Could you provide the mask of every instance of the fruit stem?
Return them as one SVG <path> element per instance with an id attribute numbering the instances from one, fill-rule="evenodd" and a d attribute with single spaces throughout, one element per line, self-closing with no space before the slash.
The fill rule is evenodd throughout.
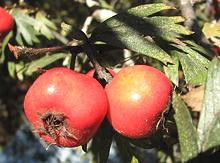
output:
<path id="1" fill-rule="evenodd" d="M 104 79 L 108 84 L 112 79 L 113 77 L 112 76 L 106 68 L 101 65 L 98 61 L 95 56 L 97 56 L 97 52 L 95 48 L 93 46 L 88 39 L 84 41 L 86 42 L 85 43 L 84 47 L 87 55 L 90 60 L 95 68 L 98 75 L 101 79 Z"/>

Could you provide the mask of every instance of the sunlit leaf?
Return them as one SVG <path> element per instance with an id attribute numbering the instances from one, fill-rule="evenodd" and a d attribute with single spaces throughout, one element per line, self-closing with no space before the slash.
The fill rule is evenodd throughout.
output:
<path id="1" fill-rule="evenodd" d="M 174 53 L 176 52 L 174 50 L 172 55 L 173 63 L 174 64 L 169 64 L 166 66 L 164 66 L 164 71 L 165 73 L 173 83 L 177 86 L 179 85 L 179 70 L 178 72 L 179 68 L 179 62 L 178 55 Z"/>
<path id="2" fill-rule="evenodd" d="M 45 36 L 49 39 L 55 38 L 54 37 L 54 36 L 52 32 L 52 30 L 56 30 L 56 28 L 55 24 L 46 18 L 45 14 L 44 14 L 41 12 L 37 12 L 36 17 L 36 19 L 38 22 L 37 26 L 35 26 L 35 29 Z"/>
<path id="3" fill-rule="evenodd" d="M 184 73 L 185 79 L 187 83 L 195 84 L 195 85 L 204 83 L 205 82 L 207 70 L 206 67 L 203 66 L 206 65 L 206 63 L 203 65 L 199 63 L 201 63 L 200 61 L 195 59 L 195 57 L 191 57 L 189 54 L 181 52 L 177 52 L 179 57 L 180 62 Z M 199 53 L 198 55 L 200 55 Z"/>
<path id="4" fill-rule="evenodd" d="M 199 142 L 200 147 L 202 151 L 204 151 L 211 147 L 215 146 L 220 145 L 220 141 L 217 142 L 218 138 L 216 137 L 215 136 L 216 133 L 220 133 L 219 123 L 220 105 L 220 77 L 220 61 L 218 58 L 214 58 L 212 62 L 211 62 L 209 66 L 207 80 L 205 88 L 205 92 L 204 96 L 203 107 L 200 117 L 198 126 Z M 214 135 L 210 135 L 210 133 L 213 133 Z M 210 141 L 210 145 L 209 142 L 209 140 Z M 215 139 L 213 140 L 210 139 Z"/>
<path id="5" fill-rule="evenodd" d="M 177 127 L 179 142 L 180 142 L 181 156 L 182 161 L 185 162 L 195 157 L 196 157 L 199 152 L 199 150 L 197 142 L 197 134 L 195 126 L 193 125 L 192 118 L 188 109 L 186 105 L 183 100 L 179 96 L 174 93 L 173 95 L 172 104 L 175 112 L 174 117 Z"/>
<path id="6" fill-rule="evenodd" d="M 8 69 L 9 75 L 13 78 L 17 77 L 16 76 L 16 66 L 14 62 L 8 62 Z"/>
<path id="7" fill-rule="evenodd" d="M 36 37 L 40 34 L 34 28 L 34 27 L 37 23 L 37 21 L 33 18 L 20 12 L 18 11 L 20 10 L 14 10 L 13 13 L 12 13 L 15 20 L 17 26 L 17 30 L 16 41 L 21 45 L 25 44 L 24 43 L 23 40 L 30 45 L 33 45 L 34 42 L 39 42 L 38 38 Z"/>
<path id="8" fill-rule="evenodd" d="M 204 151 L 220 146 L 220 135 L 219 137 L 220 133 L 220 111 L 215 117 L 210 125 L 210 128 L 207 133 L 202 146 L 202 150 Z"/>
<path id="9" fill-rule="evenodd" d="M 220 22 L 214 22 L 212 23 L 205 23 L 202 30 L 207 38 L 209 38 L 215 36 L 219 36 L 220 34 Z"/>
<path id="10" fill-rule="evenodd" d="M 0 55 L 0 63 L 3 63 L 5 59 L 5 54 L 6 56 L 5 51 L 5 49 L 9 41 L 12 37 L 13 36 L 13 32 L 9 32 L 11 33 L 7 33 L 9 34 L 5 37 L 1 46 Z"/>
<path id="11" fill-rule="evenodd" d="M 27 65 L 26 66 L 25 75 L 31 76 L 29 75 L 31 75 L 35 72 L 40 68 L 42 68 L 56 61 L 65 57 L 67 55 L 64 53 L 56 53 L 58 54 L 48 55 L 47 55 L 31 62 Z"/>
<path id="12" fill-rule="evenodd" d="M 178 38 L 182 35 L 188 35 L 192 33 L 181 25 L 176 23 L 182 22 L 183 18 L 179 16 L 174 16 L 170 17 L 166 16 L 158 16 L 148 17 L 152 14 L 156 13 L 165 9 L 170 9 L 173 7 L 169 7 L 163 4 L 153 4 L 149 5 L 144 5 L 133 8 L 130 9 L 126 12 L 121 13 L 105 21 L 101 24 L 94 30 L 90 39 L 92 42 L 101 41 L 110 44 L 117 47 L 130 49 L 131 50 L 151 57 L 157 59 L 165 64 L 172 63 L 171 57 L 161 48 L 153 42 L 154 37 L 161 38 L 168 41 L 179 42 Z M 145 36 L 149 36 L 152 38 L 145 38 Z M 148 7 L 150 9 L 148 12 Z"/>
<path id="13" fill-rule="evenodd" d="M 170 9 L 174 9 L 174 7 L 166 5 L 167 4 L 161 3 L 156 3 L 154 4 L 150 4 L 142 5 L 129 9 L 128 12 L 129 14 L 140 17 L 146 17 L 152 15 L 161 11 Z"/>
<path id="14" fill-rule="evenodd" d="M 139 163 L 138 159 L 134 156 L 133 155 L 131 162 L 132 163 Z"/>
<path id="15" fill-rule="evenodd" d="M 39 38 L 38 40 L 39 35 L 43 35 L 49 39 L 55 38 L 53 37 L 52 31 L 56 30 L 56 26 L 49 20 L 46 17 L 42 12 L 38 12 L 36 15 L 36 18 L 30 16 L 21 12 L 18 10 L 13 10 L 13 12 L 12 13 L 16 23 L 17 27 L 17 31 L 16 40 L 20 45 L 24 45 L 26 43 L 30 45 L 32 45 L 39 42 Z"/>

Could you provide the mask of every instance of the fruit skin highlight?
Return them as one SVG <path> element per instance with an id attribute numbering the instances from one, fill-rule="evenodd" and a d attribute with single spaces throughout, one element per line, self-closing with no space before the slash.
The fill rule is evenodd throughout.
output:
<path id="1" fill-rule="evenodd" d="M 0 40 L 1 40 L 8 34 L 10 30 L 12 30 L 14 23 L 13 17 L 7 12 L 4 8 L 0 7 Z"/>
<path id="2" fill-rule="evenodd" d="M 85 74 L 81 74 L 67 68 L 52 68 L 38 77 L 29 89 L 25 97 L 24 104 L 24 110 L 27 117 L 31 124 L 32 124 L 36 133 L 48 143 L 63 147 L 73 147 L 85 144 L 93 137 L 106 114 L 108 106 L 108 102 L 106 94 L 102 86 L 94 79 Z"/>
<path id="3" fill-rule="evenodd" d="M 152 67 L 144 65 L 137 65 L 129 67 L 123 68 L 119 73 L 115 75 L 112 81 L 106 85 L 105 89 L 108 97 L 110 107 L 107 114 L 108 119 L 116 131 L 127 137 L 136 139 L 141 138 L 147 137 L 151 135 L 155 132 L 157 124 L 163 111 L 165 110 L 169 101 L 170 95 L 172 88 L 171 84 L 169 80 L 163 73 L 156 69 Z"/>

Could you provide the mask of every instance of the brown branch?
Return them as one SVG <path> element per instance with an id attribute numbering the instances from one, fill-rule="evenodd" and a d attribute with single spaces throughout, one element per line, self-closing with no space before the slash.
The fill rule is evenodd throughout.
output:
<path id="1" fill-rule="evenodd" d="M 20 46 L 14 46 L 10 44 L 8 44 L 9 49 L 14 55 L 17 60 L 19 56 L 23 54 L 27 55 L 28 56 L 34 56 L 43 54 L 51 52 L 50 53 L 65 51 L 70 50 L 72 51 L 75 51 L 76 54 L 82 51 L 82 47 L 78 46 L 59 46 L 44 48 L 31 48 Z"/>
<path id="2" fill-rule="evenodd" d="M 20 46 L 14 46 L 10 44 L 8 44 L 9 49 L 14 55 L 17 60 L 20 55 L 24 54 L 28 56 L 34 56 L 44 54 L 49 52 L 51 53 L 63 51 L 68 51 L 73 55 L 72 58 L 73 63 L 72 63 L 71 67 L 74 68 L 75 62 L 75 58 L 77 54 L 85 50 L 85 53 L 86 51 L 88 57 L 94 66 L 98 75 L 98 76 L 100 79 L 104 79 L 106 81 L 102 84 L 104 85 L 112 80 L 113 77 L 112 76 L 106 68 L 102 66 L 101 65 L 95 57 L 97 52 L 95 46 L 90 43 L 85 34 L 85 39 L 87 40 L 83 40 L 83 44 L 76 46 L 69 45 L 65 46 L 59 46 L 44 48 L 31 48 Z M 103 45 L 97 45 L 98 49 L 101 48 L 101 49 L 105 47 L 105 48 L 109 48 L 109 46 Z"/>

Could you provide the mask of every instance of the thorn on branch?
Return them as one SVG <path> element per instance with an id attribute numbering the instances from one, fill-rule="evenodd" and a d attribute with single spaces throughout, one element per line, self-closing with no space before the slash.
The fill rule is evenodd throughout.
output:
<path id="1" fill-rule="evenodd" d="M 20 55 L 18 51 L 20 50 L 18 50 L 19 48 L 19 47 L 11 45 L 12 44 L 8 43 L 9 50 L 12 52 L 16 59 L 18 59 L 19 55 Z"/>

